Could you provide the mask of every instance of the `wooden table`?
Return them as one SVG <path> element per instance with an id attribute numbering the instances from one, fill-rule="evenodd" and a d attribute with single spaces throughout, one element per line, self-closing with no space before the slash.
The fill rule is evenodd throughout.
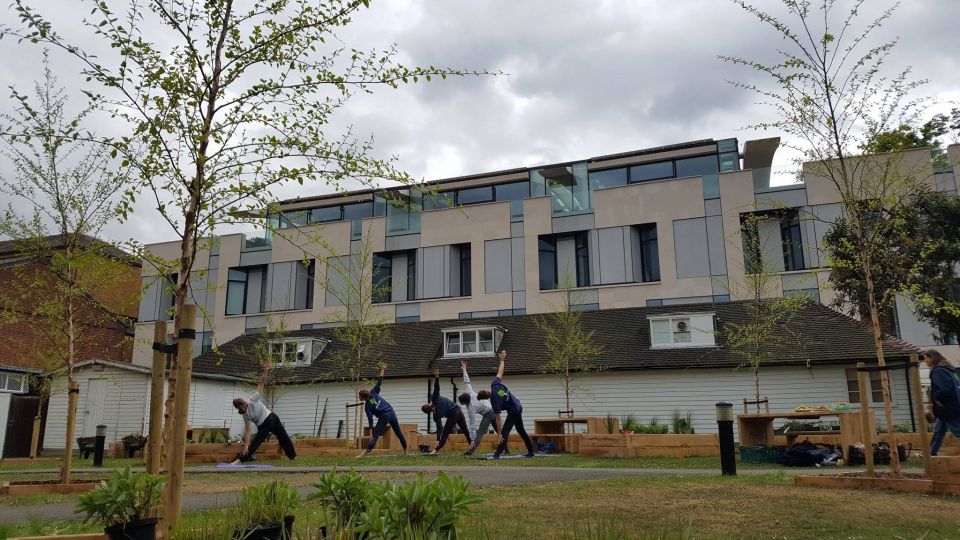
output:
<path id="1" fill-rule="evenodd" d="M 839 435 L 843 454 L 845 461 L 849 462 L 849 446 L 863 441 L 861 426 L 860 412 L 855 410 L 837 411 L 824 411 L 765 413 L 742 414 L 737 416 L 739 431 L 739 438 L 741 446 L 768 445 L 774 444 L 774 421 L 778 419 L 791 420 L 819 420 L 825 417 L 837 417 L 839 421 L 839 431 L 798 431 L 785 433 L 788 447 L 796 442 L 797 438 L 804 436 L 817 435 Z M 873 415 L 870 415 L 871 426 L 874 426 Z"/>
<path id="2" fill-rule="evenodd" d="M 534 420 L 534 436 L 539 438 L 544 442 L 551 442 L 556 443 L 560 451 L 578 452 L 578 439 L 580 434 L 574 433 L 567 433 L 567 427 L 584 423 L 587 427 L 586 433 L 593 434 L 607 434 L 607 417 L 558 417 L 556 418 L 538 418 Z M 619 419 L 615 419 L 614 433 L 619 433 Z"/>

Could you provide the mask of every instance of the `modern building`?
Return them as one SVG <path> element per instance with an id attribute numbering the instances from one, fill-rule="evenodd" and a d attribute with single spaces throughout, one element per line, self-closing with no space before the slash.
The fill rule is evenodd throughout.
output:
<path id="1" fill-rule="evenodd" d="M 740 230 L 744 215 L 758 214 L 763 260 L 776 275 L 775 295 L 805 294 L 826 305 L 833 301 L 821 245 L 829 220 L 840 213 L 840 199 L 832 184 L 805 165 L 798 182 L 776 185 L 771 165 L 780 139 L 749 140 L 740 148 L 736 139 L 709 139 L 538 167 L 513 169 L 410 186 L 299 198 L 280 202 L 278 213 L 269 215 L 274 234 L 234 234 L 204 241 L 198 252 L 196 269 L 190 280 L 191 299 L 200 307 L 197 325 L 197 373 L 237 379 L 197 388 L 196 403 L 206 403 L 191 421 L 234 424 L 228 402 L 249 378 L 227 343 L 261 331 L 293 331 L 299 337 L 334 326 L 344 315 L 344 294 L 351 277 L 357 256 L 372 253 L 369 282 L 390 285 L 372 292 L 376 312 L 401 336 L 414 329 L 431 328 L 439 348 L 426 359 L 444 366 L 466 351 L 492 359 L 495 327 L 473 328 L 480 323 L 507 328 L 534 315 L 547 313 L 569 296 L 564 286 L 571 286 L 576 310 L 634 313 L 635 330 L 651 341 L 635 343 L 656 356 L 673 347 L 718 347 L 713 340 L 688 328 L 713 328 L 719 312 L 745 297 L 745 261 Z M 630 375 L 596 374 L 597 384 L 614 384 L 625 393 L 642 392 L 649 381 L 665 389 L 663 407 L 685 409 L 683 403 L 670 403 L 671 385 L 720 384 L 751 377 L 745 372 L 700 370 L 694 360 L 667 376 L 666 367 L 625 369 Z M 153 321 L 168 316 L 176 276 L 145 266 L 133 364 L 149 366 Z M 851 382 L 841 367 L 814 377 L 806 359 L 782 368 L 796 375 L 797 390 L 774 405 L 792 407 L 813 400 L 846 400 Z M 959 349 L 913 316 L 908 301 L 898 302 L 893 333 L 918 346 L 940 346 L 955 359 Z M 957 193 L 956 170 L 935 171 L 927 149 L 905 152 L 902 161 L 932 180 L 937 189 Z M 539 390 L 531 370 L 520 382 L 527 407 L 556 414 L 555 389 Z M 296 339 L 298 356 L 320 363 L 330 336 L 319 331 L 317 341 Z M 585 400 L 577 412 L 648 415 L 643 410 L 623 411 L 611 400 Z M 421 401 L 424 372 L 405 371 L 415 403 Z M 276 407 L 283 418 L 315 414 L 280 398 Z M 149 245 L 155 256 L 176 260 L 179 242 Z M 713 411 L 697 406 L 694 416 L 706 430 Z M 735 384 L 723 395 L 734 400 L 752 395 Z M 316 403 L 334 384 L 310 387 Z M 960 162 L 960 144 L 948 148 L 952 163 Z M 417 411 L 402 421 L 426 421 Z M 459 344 L 439 346 L 441 334 Z M 600 345 L 611 332 L 598 328 Z M 220 356 L 208 354 L 217 344 L 224 350 Z M 813 337 L 822 332 L 809 326 Z"/>

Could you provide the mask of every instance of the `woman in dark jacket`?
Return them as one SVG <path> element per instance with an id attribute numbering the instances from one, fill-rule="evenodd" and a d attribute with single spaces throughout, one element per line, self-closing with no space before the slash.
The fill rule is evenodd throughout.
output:
<path id="1" fill-rule="evenodd" d="M 922 353 L 922 359 L 930 369 L 930 398 L 933 414 L 936 419 L 930 450 L 931 456 L 936 456 L 948 430 L 956 437 L 960 438 L 960 382 L 957 378 L 954 367 L 936 350 L 931 349 Z"/>

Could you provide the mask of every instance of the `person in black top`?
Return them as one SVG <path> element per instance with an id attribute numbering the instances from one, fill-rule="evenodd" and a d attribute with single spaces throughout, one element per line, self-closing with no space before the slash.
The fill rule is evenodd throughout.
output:
<path id="1" fill-rule="evenodd" d="M 384 375 L 387 368 L 386 363 L 381 363 L 379 376 L 375 385 L 371 390 L 359 390 L 358 397 L 365 402 L 365 411 L 372 433 L 369 444 L 361 454 L 355 457 L 365 457 L 372 451 L 388 426 L 392 428 L 402 446 L 404 455 L 407 455 L 407 443 L 400 426 L 395 412 L 391 405 L 379 395 Z M 377 417 L 377 422 L 374 427 L 373 417 Z"/>
<path id="2" fill-rule="evenodd" d="M 449 399 L 440 395 L 440 388 L 439 369 L 434 369 L 435 378 L 433 391 L 430 401 L 422 406 L 421 410 L 428 414 L 432 413 L 437 427 L 438 442 L 430 455 L 435 455 L 446 443 L 449 437 L 453 433 L 454 427 L 459 427 L 461 432 L 465 435 L 468 443 L 472 443 L 465 417 L 460 406 Z"/>

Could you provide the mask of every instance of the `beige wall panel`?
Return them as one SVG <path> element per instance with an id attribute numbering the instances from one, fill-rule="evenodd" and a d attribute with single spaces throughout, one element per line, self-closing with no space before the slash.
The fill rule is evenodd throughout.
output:
<path id="1" fill-rule="evenodd" d="M 901 191 L 905 194 L 914 192 L 917 183 L 933 184 L 933 172 L 928 149 L 917 149 L 898 154 L 879 154 L 870 156 L 850 158 L 850 170 L 855 171 L 855 178 L 867 176 L 873 177 L 884 174 L 888 167 L 898 169 L 903 178 L 895 181 L 893 192 Z M 830 177 L 828 172 L 833 165 L 812 162 L 803 164 L 803 175 L 807 191 L 808 203 L 814 205 L 840 202 L 841 197 Z M 874 192 L 867 187 L 862 191 L 858 189 L 858 194 L 865 198 L 873 196 Z"/>
<path id="2" fill-rule="evenodd" d="M 505 293 L 485 294 L 476 294 L 470 297 L 422 301 L 420 305 L 421 320 L 434 320 L 457 319 L 460 312 L 488 311 L 506 309 L 511 309 L 512 295 L 508 292 Z"/>
<path id="3" fill-rule="evenodd" d="M 328 257 L 348 254 L 350 250 L 351 222 L 345 221 L 278 230 L 273 234 L 272 262 L 303 260 L 306 252 L 308 258 L 324 259 Z"/>
<path id="4" fill-rule="evenodd" d="M 380 252 L 385 250 L 386 217 L 377 217 L 375 218 L 369 218 L 362 220 L 362 227 L 363 241 L 366 245 L 368 242 L 370 249 L 374 252 Z"/>
<path id="5" fill-rule="evenodd" d="M 722 208 L 722 216 L 725 238 L 724 238 L 729 286 L 731 297 L 740 298 L 746 294 L 741 290 L 744 282 L 744 266 L 742 242 L 740 232 L 740 214 L 755 210 L 752 171 L 740 171 L 731 173 L 725 173 L 720 176 L 720 185 Z"/>
<path id="6" fill-rule="evenodd" d="M 658 236 L 661 229 L 672 228 L 672 220 L 705 216 L 702 191 L 702 182 L 700 177 L 681 178 L 635 184 L 614 188 L 599 190 L 594 192 L 594 206 L 596 227 L 601 228 L 654 222 L 658 223 Z"/>
<path id="7" fill-rule="evenodd" d="M 506 238 L 510 238 L 510 202 L 496 202 L 435 210 L 424 212 L 421 217 L 421 247 L 425 247 L 472 242 L 476 245 L 484 240 Z"/>

